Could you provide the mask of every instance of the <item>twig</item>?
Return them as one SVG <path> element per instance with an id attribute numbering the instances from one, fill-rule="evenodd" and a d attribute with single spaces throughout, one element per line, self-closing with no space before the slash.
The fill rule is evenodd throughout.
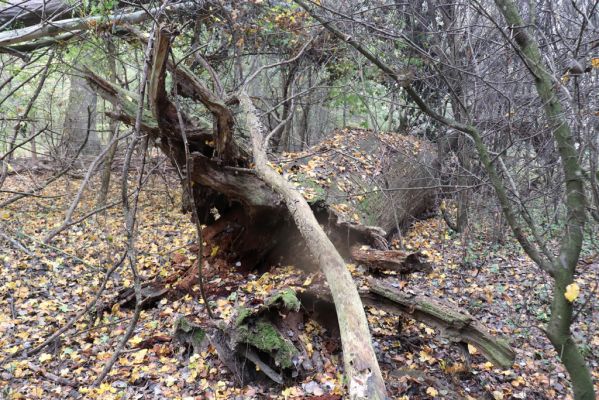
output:
<path id="1" fill-rule="evenodd" d="M 244 353 L 243 356 L 252 362 L 258 367 L 259 367 L 262 372 L 275 382 L 279 384 L 283 384 L 283 380 L 282 376 L 272 369 L 268 364 L 264 363 L 254 351 L 248 348 Z"/>
<path id="2" fill-rule="evenodd" d="M 61 377 L 47 371 L 36 365 L 31 362 L 28 363 L 28 368 L 33 371 L 52 381 L 65 386 L 69 386 L 74 388 L 78 388 L 79 384 L 73 381 L 66 378 Z"/>
<path id="3" fill-rule="evenodd" d="M 26 254 L 31 257 L 34 257 L 35 255 L 21 243 L 18 240 L 14 239 L 5 233 L 1 230 L 0 231 L 0 237 L 4 239 L 13 245 L 17 249 L 22 251 Z"/>

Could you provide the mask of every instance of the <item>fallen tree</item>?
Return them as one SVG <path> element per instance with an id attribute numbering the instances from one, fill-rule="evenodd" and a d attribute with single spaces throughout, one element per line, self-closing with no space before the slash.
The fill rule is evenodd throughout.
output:
<path id="1" fill-rule="evenodd" d="M 168 31 L 161 29 L 156 38 L 149 87 L 150 110 L 143 112 L 140 127 L 171 160 L 181 174 L 182 181 L 189 177 L 193 183 L 193 194 L 198 218 L 208 226 L 203 235 L 209 248 L 218 248 L 220 258 L 250 269 L 262 263 L 270 264 L 274 261 L 293 260 L 293 264 L 318 264 L 326 275 L 334 297 L 344 350 L 344 361 L 351 396 L 355 398 L 384 398 L 385 388 L 372 346 L 366 318 L 354 284 L 342 258 L 356 242 L 384 248 L 386 232 L 379 228 L 365 226 L 357 216 L 363 201 L 369 199 L 375 217 L 372 222 L 389 220 L 384 210 L 397 201 L 397 196 L 372 197 L 373 193 L 383 193 L 382 182 L 415 187 L 405 193 L 423 193 L 421 199 L 433 199 L 434 190 L 418 186 L 428 186 L 432 174 L 413 179 L 415 165 L 433 161 L 436 157 L 429 146 L 414 139 L 391 135 L 379 137 L 371 132 L 357 130 L 344 136 L 356 141 L 345 145 L 342 140 L 320 145 L 318 161 L 346 169 L 342 171 L 331 170 L 340 180 L 312 178 L 309 169 L 319 170 L 315 156 L 302 167 L 298 161 L 302 156 L 282 161 L 280 166 L 269 165 L 259 132 L 260 123 L 254 114 L 251 100 L 243 93 L 229 101 L 219 97 L 190 71 L 169 57 L 170 43 Z M 108 115 L 131 125 L 135 122 L 138 100 L 136 95 L 125 90 L 89 71 L 86 78 L 102 97 L 121 106 L 119 113 Z M 177 94 L 201 102 L 212 115 L 214 122 L 213 133 L 194 125 L 193 119 L 177 107 L 167 94 L 165 80 L 167 70 L 171 73 Z M 255 169 L 250 168 L 249 149 L 234 137 L 231 103 L 241 103 L 252 139 Z M 420 206 L 392 212 L 395 227 L 407 223 L 415 210 L 421 211 L 427 206 L 424 200 Z M 325 154 L 353 161 L 343 167 L 337 162 L 326 161 Z M 370 151 L 387 152 L 387 157 L 370 157 Z M 312 196 L 310 190 L 327 193 L 323 196 Z M 361 154 L 354 144 L 363 144 L 365 148 Z"/>
<path id="2" fill-rule="evenodd" d="M 356 243 L 366 244 L 376 248 L 386 248 L 387 232 L 377 225 L 404 226 L 433 206 L 435 177 L 430 173 L 426 187 L 422 188 L 423 178 L 412 179 L 408 175 L 403 179 L 404 191 L 397 191 L 396 196 L 403 196 L 406 202 L 396 202 L 396 197 L 385 197 L 383 189 L 378 188 L 376 181 L 385 181 L 390 169 L 383 166 L 388 157 L 400 157 L 403 153 L 403 161 L 395 161 L 400 167 L 429 160 L 429 171 L 433 170 L 435 157 L 429 145 L 400 135 L 387 135 L 387 139 L 376 140 L 377 148 L 389 151 L 389 156 L 356 161 L 358 148 L 348 148 L 348 143 L 370 141 L 377 136 L 373 132 L 355 129 L 339 131 L 329 140 L 305 152 L 274 162 L 277 169 L 304 195 L 317 219 L 342 255 L 349 258 L 351 246 Z M 243 269 L 250 270 L 257 266 L 293 260 L 294 265 L 307 267 L 315 261 L 309 257 L 301 257 L 306 253 L 303 242 L 280 196 L 250 168 L 249 150 L 233 138 L 231 125 L 227 122 L 218 122 L 214 134 L 193 125 L 191 118 L 183 115 L 192 159 L 189 174 L 194 184 L 194 196 L 201 222 L 208 225 L 204 234 L 205 239 L 219 248 L 222 255 L 232 262 L 240 262 Z M 156 107 L 161 112 L 156 118 L 148 109 L 144 114 L 141 127 L 170 158 L 173 165 L 185 173 L 185 157 L 174 105 L 169 102 Z M 231 109 L 180 64 L 176 75 L 179 94 L 199 100 L 213 114 L 216 121 L 230 121 Z M 108 115 L 130 125 L 134 123 L 138 97 L 89 71 L 86 78 L 104 99 L 122 104 L 120 112 Z M 393 142 L 411 147 L 410 151 L 394 152 Z M 392 203 L 410 205 L 394 214 Z M 330 160 L 326 157 L 337 158 L 346 161 Z M 167 68 L 173 68 L 172 62 L 167 62 Z M 370 182 L 368 186 L 358 181 Z"/>

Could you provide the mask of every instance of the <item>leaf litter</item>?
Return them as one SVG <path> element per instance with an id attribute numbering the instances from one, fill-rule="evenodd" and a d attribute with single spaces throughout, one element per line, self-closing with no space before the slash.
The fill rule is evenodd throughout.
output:
<path id="1" fill-rule="evenodd" d="M 132 287 L 133 280 L 127 268 L 119 269 L 109 280 L 98 304 L 69 330 L 35 356 L 26 353 L 65 324 L 93 298 L 105 274 L 125 248 L 123 217 L 118 206 L 78 224 L 58 235 L 49 246 L 42 243 L 44 234 L 62 222 L 69 197 L 77 188 L 61 179 L 43 192 L 61 198 L 28 198 L 5 209 L 0 216 L 1 231 L 20 242 L 27 252 L 5 241 L 1 256 L 0 301 L 0 391 L 10 399 L 84 398 L 112 399 L 137 398 L 224 399 L 341 399 L 344 395 L 340 346 L 323 326 L 309 319 L 296 334 L 311 362 L 313 373 L 298 380 L 286 381 L 284 385 L 251 382 L 239 387 L 228 369 L 221 362 L 211 344 L 192 354 L 172 338 L 177 319 L 183 316 L 194 323 L 206 322 L 206 312 L 195 287 L 176 299 L 165 297 L 143 311 L 135 332 L 105 382 L 97 387 L 91 386 L 125 330 L 134 311 L 124 303 L 114 303 L 116 293 Z M 442 338 L 433 329 L 421 323 L 402 319 L 377 308 L 367 308 L 373 339 L 391 397 L 402 399 L 448 398 L 453 391 L 463 398 L 524 399 L 571 399 L 567 375 L 541 329 L 549 312 L 547 305 L 551 294 L 550 281 L 512 244 L 490 249 L 484 231 L 467 239 L 450 234 L 440 217 L 418 222 L 393 246 L 423 252 L 434 266 L 432 273 L 403 277 L 389 272 L 385 277 L 396 285 L 450 300 L 479 318 L 492 332 L 509 336 L 518 355 L 511 369 L 497 370 L 471 346 L 464 350 Z M 141 195 L 137 262 L 143 278 L 170 277 L 195 265 L 194 227 L 181 212 L 177 183 L 153 178 Z M 206 272 L 209 301 L 218 317 L 229 321 L 240 308 L 261 305 L 273 292 L 290 287 L 299 292 L 324 279 L 319 273 L 307 273 L 291 266 L 278 267 L 260 275 L 236 273 L 234 266 L 209 265 Z M 576 280 L 575 305 L 585 305 L 574 327 L 574 335 L 582 343 L 588 343 L 587 358 L 598 382 L 599 361 L 598 300 L 592 284 L 599 279 L 599 257 L 585 258 L 584 277 Z M 19 191 L 29 183 L 24 178 L 10 177 L 7 186 Z M 86 193 L 80 210 L 93 210 L 94 193 Z M 365 270 L 360 266 L 348 265 L 359 284 Z M 465 253 L 474 254 L 479 266 L 465 261 Z"/>

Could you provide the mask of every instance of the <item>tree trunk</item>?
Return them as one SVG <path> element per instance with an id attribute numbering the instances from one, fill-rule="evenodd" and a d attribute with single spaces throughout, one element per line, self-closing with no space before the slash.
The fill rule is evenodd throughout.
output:
<path id="1" fill-rule="evenodd" d="M 89 86 L 84 78 L 76 75 L 72 75 L 70 81 L 69 98 L 63 128 L 63 147 L 66 157 L 73 157 L 86 140 L 87 142 L 81 151 L 81 156 L 85 159 L 98 154 L 101 147 L 99 138 L 96 129 L 96 114 L 97 98 L 96 94 Z M 89 125 L 89 130 L 88 132 L 88 121 L 92 121 Z"/>
<path id="2" fill-rule="evenodd" d="M 243 93 L 240 97 L 241 106 L 246 115 L 248 129 L 251 137 L 257 175 L 280 194 L 313 256 L 318 259 L 319 264 L 327 279 L 333 298 L 337 313 L 343 349 L 343 358 L 351 399 L 386 399 L 385 386 L 374 350 L 365 313 L 355 285 L 342 257 L 324 232 L 303 196 L 287 181 L 269 166 L 264 145 L 263 129 L 255 113 L 255 109 L 248 96 Z"/>
<path id="3" fill-rule="evenodd" d="M 96 208 L 102 208 L 105 206 L 110 186 L 111 172 L 113 162 L 118 146 L 118 142 L 116 142 L 111 145 L 104 162 L 101 180 L 101 184 L 96 203 Z M 106 43 L 107 49 L 109 72 L 109 81 L 114 84 L 117 80 L 116 57 L 116 49 L 114 43 L 110 37 Z M 118 136 L 118 132 L 119 122 L 113 119 L 110 119 L 109 127 L 110 133 L 108 143 L 111 143 L 113 138 Z M 112 103 L 113 109 L 116 109 L 119 105 Z"/>
<path id="4" fill-rule="evenodd" d="M 554 292 L 551 309 L 551 316 L 547 328 L 547 335 L 560 357 L 570 376 L 575 398 L 579 400 L 590 400 L 595 398 L 594 387 L 590 371 L 582 355 L 571 334 L 573 304 L 564 297 L 567 285 L 572 284 L 582 245 L 586 215 L 586 199 L 582 172 L 570 126 L 566 119 L 560 102 L 554 91 L 552 76 L 544 66 L 543 59 L 536 41 L 529 33 L 514 2 L 510 0 L 495 0 L 496 5 L 508 24 L 524 61 L 533 75 L 536 89 L 544 107 L 545 114 L 560 156 L 565 180 L 565 189 L 566 195 L 565 204 L 567 212 L 564 234 L 561 240 L 559 254 L 549 271 L 554 279 Z"/>

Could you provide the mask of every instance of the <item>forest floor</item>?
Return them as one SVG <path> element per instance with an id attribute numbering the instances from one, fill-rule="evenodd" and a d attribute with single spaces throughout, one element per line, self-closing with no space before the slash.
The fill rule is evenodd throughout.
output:
<path id="1" fill-rule="evenodd" d="M 30 197 L 0 211 L 0 231 L 20 243 L 2 240 L 0 288 L 0 396 L 9 399 L 89 398 L 114 399 L 170 398 L 197 399 L 342 399 L 340 346 L 321 326 L 310 320 L 302 325 L 301 339 L 309 352 L 315 354 L 314 374 L 281 386 L 253 383 L 239 388 L 211 346 L 192 356 L 172 339 L 175 320 L 182 315 L 197 323 L 207 319 L 203 302 L 188 294 L 178 299 L 165 298 L 143 311 L 135 332 L 105 382 L 96 388 L 91 386 L 127 328 L 134 310 L 113 303 L 118 290 L 132 286 L 132 277 L 126 265 L 114 274 L 97 308 L 105 312 L 87 314 L 58 340 L 35 355 L 24 357 L 23 352 L 34 347 L 67 322 L 93 298 L 106 271 L 117 261 L 126 247 L 121 207 L 111 208 L 106 215 L 96 215 L 58 235 L 49 246 L 42 243 L 44 235 L 60 224 L 80 181 L 63 179 L 44 190 L 45 197 Z M 475 226 L 467 238 L 450 233 L 440 217 L 416 223 L 403 238 L 406 249 L 424 251 L 435 269 L 429 274 L 412 274 L 407 282 L 392 274 L 384 279 L 401 287 L 453 302 L 478 318 L 492 332 L 509 338 L 518 355 L 511 369 L 496 369 L 469 345 L 470 371 L 465 368 L 465 352 L 423 324 L 404 319 L 398 332 L 399 318 L 369 307 L 368 316 L 387 386 L 393 398 L 406 399 L 447 398 L 451 392 L 468 399 L 571 399 L 567 375 L 541 328 L 548 317 L 548 306 L 552 291 L 550 280 L 508 240 L 503 246 L 489 244 L 482 229 Z M 180 196 L 175 184 L 154 176 L 141 194 L 137 265 L 144 279 L 170 276 L 191 267 L 196 257 L 189 247 L 195 240 L 194 225 L 180 211 Z M 300 290 L 323 278 L 317 273 L 306 273 L 292 266 L 272 268 L 268 273 L 243 275 L 223 266 L 205 271 L 210 302 L 219 318 L 229 319 L 239 305 L 260 303 L 274 291 L 292 285 Z M 584 255 L 577 281 L 581 291 L 576 301 L 577 317 L 574 332 L 599 383 L 599 302 L 596 285 L 599 280 L 599 254 L 589 249 Z M 29 180 L 11 177 L 3 189 L 25 190 Z M 94 197 L 90 193 L 83 198 L 80 210 L 93 210 Z M 399 369 L 421 370 L 426 376 L 401 373 Z M 349 266 L 357 277 L 365 272 L 358 266 Z M 118 198 L 117 181 L 113 195 Z"/>

